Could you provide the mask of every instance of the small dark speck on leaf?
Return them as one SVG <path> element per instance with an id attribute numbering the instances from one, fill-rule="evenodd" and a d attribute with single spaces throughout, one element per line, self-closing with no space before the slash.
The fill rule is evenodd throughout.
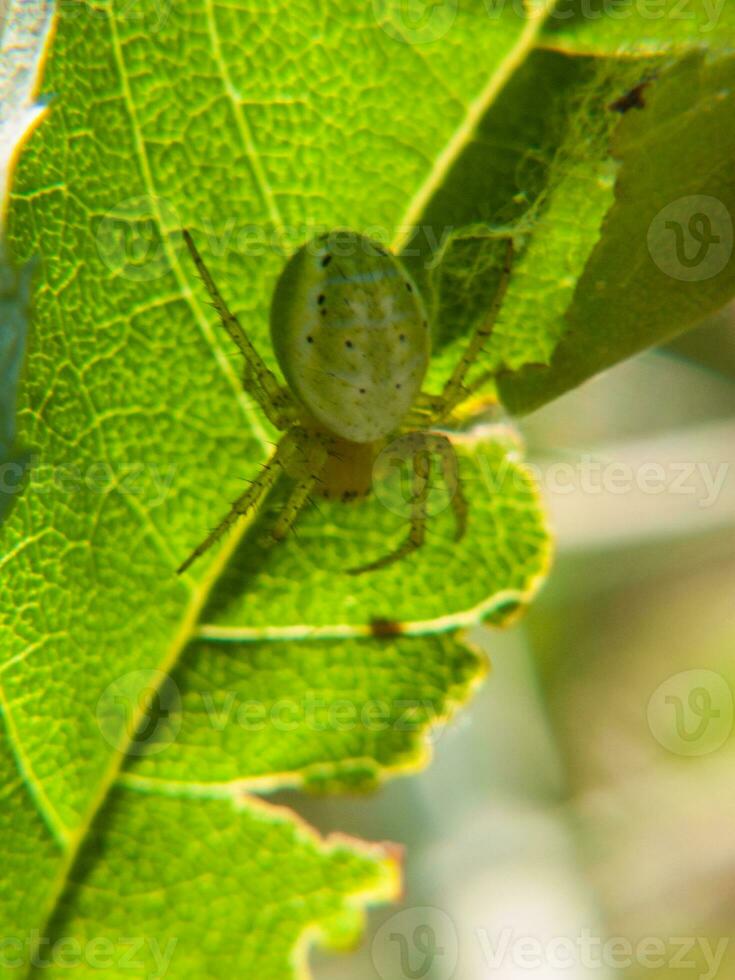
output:
<path id="1" fill-rule="evenodd" d="M 325 267 L 331 262 L 332 256 L 329 254 L 327 254 L 323 257 L 322 262 L 322 266 Z"/>
<path id="2" fill-rule="evenodd" d="M 651 84 L 651 80 L 646 80 L 641 83 L 619 98 L 610 103 L 608 107 L 611 111 L 615 111 L 624 114 L 633 108 L 641 110 L 645 108 L 646 102 L 644 93 L 647 87 Z"/>
<path id="3" fill-rule="evenodd" d="M 377 638 L 386 638 L 401 635 L 403 631 L 403 626 L 400 622 L 385 619 L 375 618 L 370 621 L 370 630 L 372 635 Z"/>

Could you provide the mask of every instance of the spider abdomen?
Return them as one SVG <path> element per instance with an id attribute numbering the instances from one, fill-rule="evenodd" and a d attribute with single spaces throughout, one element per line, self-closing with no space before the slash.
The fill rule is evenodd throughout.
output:
<path id="1" fill-rule="evenodd" d="M 430 336 L 424 306 L 416 288 L 400 260 L 369 239 L 355 232 L 339 231 L 317 239 L 300 248 L 288 262 L 276 286 L 271 312 L 271 332 L 274 349 L 287 381 L 309 415 L 328 431 L 354 443 L 372 443 L 396 429 L 411 407 L 421 387 L 430 355 Z"/>

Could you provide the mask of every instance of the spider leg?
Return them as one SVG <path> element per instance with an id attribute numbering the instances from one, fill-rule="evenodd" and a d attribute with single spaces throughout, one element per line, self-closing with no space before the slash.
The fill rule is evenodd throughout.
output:
<path id="1" fill-rule="evenodd" d="M 292 429 L 283 436 L 273 455 L 263 467 L 259 475 L 242 495 L 235 500 L 229 512 L 182 564 L 177 570 L 177 574 L 182 574 L 202 555 L 214 544 L 244 515 L 256 506 L 276 481 L 280 468 L 287 465 L 304 436 L 303 429 Z"/>
<path id="2" fill-rule="evenodd" d="M 484 348 L 493 330 L 496 318 L 501 307 L 509 284 L 514 251 L 512 238 L 509 238 L 502 270 L 495 296 L 487 315 L 480 321 L 471 338 L 464 353 L 444 387 L 440 396 L 434 397 L 435 413 L 432 419 L 432 425 L 446 420 L 458 404 L 467 396 L 468 392 L 465 381 L 468 372 Z M 430 402 L 433 396 L 426 396 Z"/>
<path id="3" fill-rule="evenodd" d="M 247 336 L 240 323 L 227 306 L 201 256 L 196 247 L 188 230 L 184 229 L 182 234 L 198 272 L 210 296 L 212 304 L 219 315 L 225 328 L 245 358 L 244 386 L 256 400 L 270 422 L 280 429 L 287 429 L 299 415 L 296 404 L 287 388 L 279 384 L 275 376 L 267 367 Z"/>
<path id="4" fill-rule="evenodd" d="M 321 482 L 321 476 L 327 457 L 327 448 L 324 443 L 305 434 L 305 441 L 302 447 L 302 459 L 299 463 L 294 460 L 289 469 L 289 475 L 297 480 L 296 484 L 287 500 L 281 513 L 270 531 L 265 537 L 263 544 L 268 545 L 283 540 L 292 528 L 300 512 L 307 503 L 317 483 Z"/>
<path id="5" fill-rule="evenodd" d="M 425 539 L 427 503 L 431 470 L 431 457 L 429 452 L 416 451 L 413 456 L 412 505 L 409 536 L 395 551 L 373 562 L 346 570 L 348 574 L 357 575 L 382 569 L 402 559 L 421 547 Z"/>
<path id="6" fill-rule="evenodd" d="M 457 454 L 451 442 L 446 436 L 436 433 L 425 434 L 427 442 L 441 459 L 443 479 L 450 497 L 450 502 L 454 513 L 456 529 L 454 539 L 458 541 L 464 536 L 467 524 L 468 506 L 461 484 Z"/>

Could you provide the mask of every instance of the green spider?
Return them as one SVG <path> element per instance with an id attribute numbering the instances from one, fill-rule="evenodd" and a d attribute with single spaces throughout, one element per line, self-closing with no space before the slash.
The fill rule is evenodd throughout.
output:
<path id="1" fill-rule="evenodd" d="M 374 461 L 389 437 L 395 437 L 413 464 L 410 531 L 400 548 L 374 561 L 346 571 L 352 575 L 381 569 L 409 555 L 424 543 L 432 456 L 438 456 L 455 515 L 457 540 L 464 536 L 468 510 L 459 479 L 457 458 L 450 440 L 436 428 L 448 422 L 457 406 L 488 377 L 484 375 L 471 386 L 465 384 L 467 373 L 486 344 L 509 282 L 513 242 L 509 242 L 497 292 L 487 317 L 479 323 L 458 363 L 438 397 L 420 392 L 431 350 L 429 323 L 423 300 L 400 259 L 369 238 L 352 231 L 338 229 L 302 246 L 288 261 L 276 285 L 270 315 L 272 345 L 288 385 L 283 386 L 265 364 L 221 296 L 188 231 L 182 234 L 215 309 L 245 360 L 244 386 L 276 428 L 284 432 L 271 459 L 218 525 L 176 571 L 181 574 L 245 514 L 259 506 L 282 470 L 294 483 L 291 494 L 268 536 L 269 544 L 284 539 L 313 492 L 347 502 L 370 492 Z"/>

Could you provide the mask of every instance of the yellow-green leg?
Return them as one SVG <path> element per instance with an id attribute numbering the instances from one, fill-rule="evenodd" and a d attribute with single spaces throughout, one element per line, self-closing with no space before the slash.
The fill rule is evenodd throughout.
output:
<path id="1" fill-rule="evenodd" d="M 183 230 L 182 234 L 200 276 L 210 296 L 212 304 L 219 315 L 225 328 L 245 358 L 244 387 L 256 400 L 271 423 L 281 430 L 288 428 L 298 418 L 298 410 L 295 402 L 288 389 L 280 384 L 274 375 L 267 367 L 251 342 L 237 319 L 227 306 L 194 243 L 188 230 Z"/>
<path id="2" fill-rule="evenodd" d="M 489 311 L 476 328 L 465 351 L 439 396 L 425 395 L 427 402 L 433 409 L 432 424 L 439 424 L 447 420 L 455 409 L 468 395 L 470 390 L 465 385 L 466 376 L 489 340 L 509 285 L 513 259 L 513 240 L 509 239 L 502 270 L 496 293 Z"/>
<path id="3" fill-rule="evenodd" d="M 462 489 L 457 456 L 454 447 L 447 437 L 439 433 L 417 431 L 407 433 L 401 438 L 409 439 L 413 449 L 413 465 L 411 526 L 408 537 L 399 548 L 375 562 L 349 569 L 347 573 L 355 575 L 375 571 L 388 566 L 406 557 L 421 547 L 425 540 L 427 517 L 427 506 L 433 453 L 440 458 L 443 479 L 448 491 L 455 520 L 455 540 L 461 539 L 466 531 L 468 512 L 468 505 Z"/>
<path id="4" fill-rule="evenodd" d="M 427 443 L 436 454 L 440 456 L 444 482 L 448 491 L 455 520 L 455 540 L 459 540 L 463 537 L 466 530 L 468 514 L 468 505 L 462 487 L 457 456 L 453 445 L 447 437 L 437 433 L 430 433 L 425 436 Z"/>
<path id="5" fill-rule="evenodd" d="M 431 470 L 431 457 L 429 452 L 418 451 L 413 454 L 413 466 L 411 520 L 409 535 L 400 547 L 393 552 L 373 562 L 347 570 L 348 574 L 357 575 L 382 569 L 406 557 L 421 547 L 425 541 L 427 503 Z"/>
<path id="6" fill-rule="evenodd" d="M 277 520 L 265 538 L 263 543 L 269 545 L 283 540 L 292 528 L 300 512 L 308 501 L 313 490 L 320 481 L 327 458 L 328 451 L 325 442 L 316 436 L 304 433 L 304 439 L 299 447 L 299 455 L 294 454 L 287 468 L 289 476 L 295 479 L 296 483 Z"/>
<path id="7" fill-rule="evenodd" d="M 177 570 L 177 574 L 182 574 L 213 545 L 246 513 L 255 508 L 275 482 L 281 468 L 289 469 L 295 454 L 302 451 L 308 436 L 302 429 L 292 429 L 283 436 L 270 460 L 264 465 L 259 475 L 242 495 L 235 500 L 229 512 Z"/>

